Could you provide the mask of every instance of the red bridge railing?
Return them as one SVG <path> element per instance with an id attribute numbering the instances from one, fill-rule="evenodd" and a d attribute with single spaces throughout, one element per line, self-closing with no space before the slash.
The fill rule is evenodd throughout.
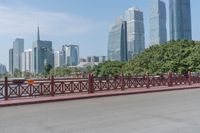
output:
<path id="1" fill-rule="evenodd" d="M 22 80 L 12 80 L 5 77 L 4 81 L 0 81 L 0 99 L 3 100 L 7 100 L 12 98 L 27 97 L 50 96 L 65 94 L 80 93 L 92 93 L 101 91 L 116 90 L 121 90 L 133 88 L 141 88 L 145 87 L 147 88 L 159 86 L 170 86 L 168 87 L 187 84 L 189 85 L 193 84 L 200 83 L 200 76 L 191 76 L 191 72 L 187 76 L 181 75 L 177 75 L 170 73 L 168 75 L 162 76 L 151 76 L 147 75 L 143 76 L 125 76 L 122 74 L 121 76 L 113 77 L 93 77 L 93 75 L 89 75 L 88 78 L 56 78 L 52 77 L 47 79 Z"/>

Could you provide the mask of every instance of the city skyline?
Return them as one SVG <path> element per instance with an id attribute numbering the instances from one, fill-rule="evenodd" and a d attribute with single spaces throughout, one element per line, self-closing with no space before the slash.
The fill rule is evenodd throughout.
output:
<path id="1" fill-rule="evenodd" d="M 145 44 L 149 44 L 149 27 L 148 29 L 149 15 L 148 13 L 149 9 L 149 3 L 144 0 L 139 1 L 133 0 L 126 2 L 122 0 L 117 1 L 96 1 L 93 7 L 88 8 L 91 2 L 93 1 L 89 0 L 82 2 L 79 0 L 77 1 L 83 4 L 78 4 L 78 8 L 75 8 L 77 2 L 67 1 L 61 1 L 60 4 L 54 2 L 56 1 L 49 0 L 47 5 L 43 4 L 47 1 L 43 2 L 37 0 L 28 2 L 24 0 L 18 1 L 5 0 L 0 2 L 0 9 L 1 13 L 0 24 L 1 30 L 0 34 L 2 38 L 0 42 L 1 42 L 3 46 L 1 52 L 0 63 L 5 64 L 8 68 L 8 52 L 7 52 L 12 45 L 13 40 L 16 38 L 24 38 L 25 50 L 31 47 L 33 41 L 36 39 L 35 34 L 35 28 L 39 22 L 39 24 L 42 30 L 42 38 L 53 41 L 53 45 L 55 50 L 57 50 L 64 44 L 69 42 L 70 43 L 79 45 L 81 50 L 80 56 L 85 57 L 91 55 L 106 55 L 107 51 L 107 42 L 109 27 L 115 17 L 120 15 L 123 11 L 132 6 L 140 8 L 144 12 L 145 34 Z M 197 17 L 198 7 L 197 1 L 191 0 L 193 35 L 193 40 L 199 40 L 199 36 L 198 23 L 200 21 Z M 45 23 L 44 19 L 51 20 L 51 24 Z M 169 11 L 167 10 L 167 23 L 169 23 L 168 14 Z M 59 27 L 66 27 L 67 32 L 65 31 Z M 62 23 L 54 28 L 58 21 Z M 53 18 L 43 17 L 48 14 Z M 168 8 L 168 2 L 165 0 L 167 9 Z M 17 20 L 13 26 L 11 22 Z M 105 11 L 100 10 L 104 6 Z M 37 3 L 41 3 L 40 7 Z M 67 10 L 65 10 L 65 6 L 67 6 Z M 71 20 L 71 24 L 67 21 Z M 64 25 L 63 22 L 68 22 Z M 170 26 L 167 26 L 168 31 Z M 169 32 L 168 34 L 168 41 L 169 39 Z M 26 17 L 30 15 L 33 16 Z M 64 16 L 63 20 L 61 18 Z M 91 12 L 93 9 L 93 13 Z"/>
<path id="2" fill-rule="evenodd" d="M 37 30 L 37 37 L 36 41 L 34 41 L 32 45 L 32 49 L 24 50 L 24 40 L 19 38 L 15 39 L 13 43 L 13 47 L 9 49 L 9 74 L 13 75 L 17 73 L 18 72 L 20 72 L 25 75 L 29 73 L 36 74 L 40 74 L 45 72 L 45 67 L 55 68 L 68 66 L 71 67 L 85 67 L 83 66 L 88 64 L 86 63 L 92 63 L 91 65 L 97 64 L 105 61 L 105 59 L 102 55 L 102 57 L 94 56 L 90 58 L 92 59 L 88 62 L 81 60 L 84 62 L 80 62 L 79 51 L 79 46 L 77 45 L 71 45 L 73 44 L 67 45 L 68 44 L 63 45 L 60 51 L 53 51 L 52 46 L 52 41 L 45 41 L 40 39 L 40 30 L 38 25 Z M 6 69 L 2 68 L 2 72 Z"/>

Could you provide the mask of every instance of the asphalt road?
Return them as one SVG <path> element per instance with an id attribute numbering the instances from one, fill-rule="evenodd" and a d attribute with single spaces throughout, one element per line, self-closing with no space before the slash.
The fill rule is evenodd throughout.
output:
<path id="1" fill-rule="evenodd" d="M 186 90 L 184 91 L 177 91 L 157 93 L 123 96 L 103 98 L 62 102 L 20 106 L 0 108 L 0 133 L 200 133 L 200 90 Z"/>

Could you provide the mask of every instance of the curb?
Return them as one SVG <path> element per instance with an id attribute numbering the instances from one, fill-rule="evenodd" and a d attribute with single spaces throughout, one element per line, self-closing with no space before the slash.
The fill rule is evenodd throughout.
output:
<path id="1" fill-rule="evenodd" d="M 36 104 L 49 103 L 63 101 L 82 100 L 80 99 L 91 99 L 105 97 L 120 96 L 127 95 L 144 94 L 149 93 L 166 92 L 170 91 L 187 90 L 196 89 L 200 89 L 200 86 L 195 86 L 191 87 L 193 86 L 189 87 L 173 88 L 168 89 L 170 88 L 156 89 L 148 90 L 147 88 L 147 90 L 128 92 L 123 91 L 114 93 L 107 94 L 103 94 L 89 95 L 88 93 L 88 96 L 66 97 L 62 97 L 64 98 L 57 96 L 59 97 L 54 97 L 51 99 L 44 99 L 40 100 L 36 98 L 34 99 L 36 100 L 30 101 L 26 100 L 24 101 L 12 103 L 8 103 L 2 104 L 0 102 L 0 107 L 16 106 L 23 105 Z M 15 101 L 17 101 L 16 99 Z"/>

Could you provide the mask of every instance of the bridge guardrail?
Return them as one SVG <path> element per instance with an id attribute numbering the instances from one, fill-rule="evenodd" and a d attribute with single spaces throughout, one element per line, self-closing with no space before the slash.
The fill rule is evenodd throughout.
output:
<path id="1" fill-rule="evenodd" d="M 170 86 L 168 87 L 187 84 L 189 85 L 193 84 L 200 83 L 200 76 L 193 75 L 193 77 L 190 72 L 189 72 L 187 76 L 183 75 L 179 75 L 171 73 L 168 73 L 168 75 L 162 76 L 151 76 L 147 74 L 143 76 L 124 76 L 123 74 L 119 76 L 113 77 L 95 77 L 91 74 L 86 78 L 56 78 L 52 77 L 47 79 L 36 79 L 22 80 L 18 80 L 8 79 L 6 76 L 4 80 L 0 82 L 0 99 L 6 100 L 14 98 L 25 97 L 49 96 L 50 96 L 75 93 L 92 93 L 101 91 L 116 90 L 122 90 L 132 88 L 140 88 L 144 87 L 148 88 L 158 86 Z"/>

